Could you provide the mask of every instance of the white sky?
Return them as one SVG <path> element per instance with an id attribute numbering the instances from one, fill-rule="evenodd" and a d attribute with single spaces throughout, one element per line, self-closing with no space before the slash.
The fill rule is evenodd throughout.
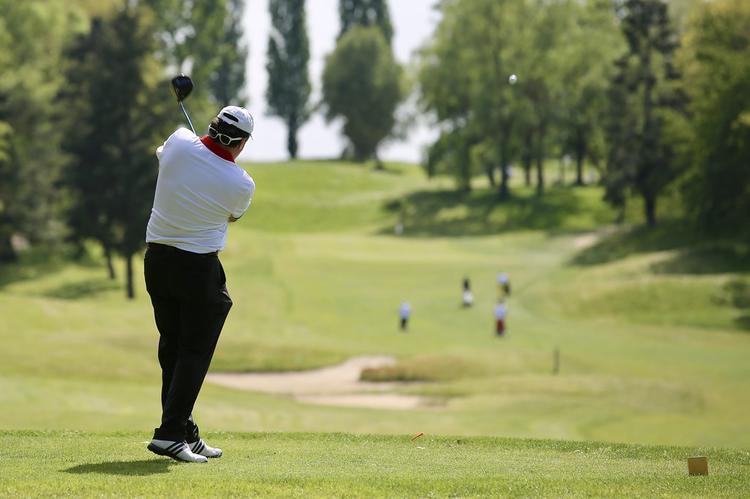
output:
<path id="1" fill-rule="evenodd" d="M 287 159 L 286 142 L 286 128 L 280 119 L 268 116 L 265 95 L 267 83 L 266 60 L 266 49 L 270 25 L 267 0 L 247 0 L 245 14 L 245 36 L 249 43 L 248 80 L 249 109 L 256 118 L 256 125 L 252 140 L 243 153 L 241 159 L 252 161 L 271 161 Z M 402 65 L 410 61 L 413 53 L 432 33 L 440 17 L 432 8 L 436 0 L 389 0 L 390 15 L 394 30 L 393 47 L 397 59 Z M 306 7 L 308 34 L 310 45 L 309 75 L 313 89 L 311 101 L 316 103 L 320 98 L 320 82 L 325 56 L 333 50 L 339 29 L 338 0 L 307 0 Z M 336 157 L 341 153 L 344 144 L 336 122 L 327 125 L 321 113 L 315 113 L 302 128 L 298 136 L 300 158 L 327 158 Z M 404 141 L 384 143 L 379 150 L 381 159 L 417 162 L 421 160 L 423 147 L 431 141 L 434 135 L 424 124 L 418 124 Z"/>

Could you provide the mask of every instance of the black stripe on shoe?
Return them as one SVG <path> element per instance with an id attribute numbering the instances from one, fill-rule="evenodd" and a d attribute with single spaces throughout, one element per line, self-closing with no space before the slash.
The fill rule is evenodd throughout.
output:
<path id="1" fill-rule="evenodd" d="M 184 462 L 192 462 L 179 457 L 179 452 L 183 450 L 183 446 L 187 446 L 182 442 L 175 442 L 175 443 L 166 448 L 162 448 L 152 443 L 147 446 L 147 449 L 154 453 L 158 455 L 165 456 L 169 457 L 177 461 Z"/>
<path id="2" fill-rule="evenodd" d="M 193 451 L 194 453 L 199 454 L 205 447 L 205 445 L 202 439 L 200 440 L 193 445 L 195 445 L 195 449 Z"/>
<path id="3" fill-rule="evenodd" d="M 178 452 L 180 451 L 184 444 L 181 442 L 175 442 L 165 449 L 169 452 Z"/>

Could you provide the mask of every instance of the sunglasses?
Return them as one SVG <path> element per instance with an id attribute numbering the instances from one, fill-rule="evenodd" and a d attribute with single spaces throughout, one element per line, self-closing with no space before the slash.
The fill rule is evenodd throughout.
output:
<path id="1" fill-rule="evenodd" d="M 231 137 L 225 134 L 220 133 L 215 129 L 209 125 L 208 134 L 210 138 L 218 140 L 222 145 L 229 146 L 236 141 L 240 141 L 243 139 L 240 137 Z"/>

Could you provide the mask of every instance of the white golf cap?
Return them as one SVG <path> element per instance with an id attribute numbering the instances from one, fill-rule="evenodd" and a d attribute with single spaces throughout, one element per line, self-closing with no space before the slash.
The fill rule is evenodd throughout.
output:
<path id="1" fill-rule="evenodd" d="M 254 119 L 248 110 L 242 107 L 236 106 L 226 106 L 218 113 L 217 117 L 222 121 L 252 135 L 254 127 Z"/>

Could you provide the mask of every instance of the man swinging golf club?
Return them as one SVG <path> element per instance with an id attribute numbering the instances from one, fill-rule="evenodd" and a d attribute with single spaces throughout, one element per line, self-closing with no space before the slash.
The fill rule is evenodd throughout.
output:
<path id="1" fill-rule="evenodd" d="M 222 456 L 222 451 L 205 443 L 192 416 L 193 408 L 207 372 L 222 328 L 232 303 L 226 288 L 226 278 L 217 253 L 225 247 L 228 224 L 240 218 L 249 207 L 255 188 L 254 180 L 234 162 L 253 132 L 254 121 L 247 109 L 228 105 L 209 124 L 208 135 L 201 137 L 184 128 L 177 129 L 156 152 L 159 162 L 159 170 L 153 206 L 146 232 L 147 249 L 144 266 L 146 285 L 152 302 L 156 325 L 159 332 L 158 357 L 162 372 L 162 419 L 148 447 L 150 451 L 179 461 L 200 463 Z M 180 104 L 189 91 L 172 82 Z"/>

